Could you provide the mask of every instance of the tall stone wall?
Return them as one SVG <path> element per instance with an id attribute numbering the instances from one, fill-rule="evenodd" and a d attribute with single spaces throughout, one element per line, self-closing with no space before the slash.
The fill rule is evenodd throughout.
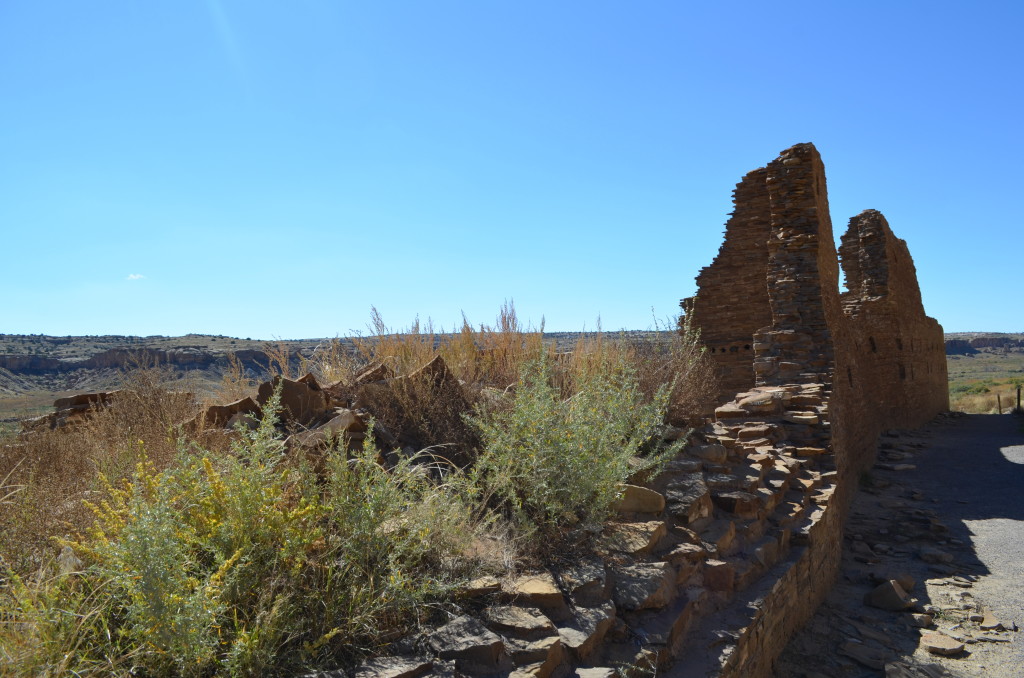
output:
<path id="1" fill-rule="evenodd" d="M 724 388 L 738 386 L 734 401 L 715 410 L 720 425 L 758 417 L 755 408 L 776 395 L 815 387 L 822 398 L 810 412 L 795 411 L 780 418 L 788 439 L 775 444 L 776 451 L 809 439 L 826 451 L 836 470 L 835 491 L 807 533 L 805 550 L 781 572 L 754 616 L 740 632 L 735 651 L 721 661 L 721 676 L 767 676 L 790 635 L 806 621 L 830 589 L 838 569 L 842 526 L 861 471 L 873 464 L 878 436 L 886 428 L 914 428 L 949 408 L 945 354 L 941 325 L 925 315 L 913 263 L 905 242 L 895 237 L 881 213 L 870 209 L 852 218 L 837 253 L 829 213 L 824 165 L 812 144 L 797 144 L 762 169 L 749 173 L 737 188 L 735 210 L 726 230 L 726 240 L 713 264 L 699 275 L 697 295 L 683 302 L 687 322 L 697 329 L 721 367 Z M 752 341 L 753 355 L 723 353 L 718 349 Z M 841 261 L 848 291 L 840 294 L 838 279 Z M 740 358 L 750 359 L 753 374 L 746 373 Z M 723 392 L 723 402 L 734 396 Z"/>

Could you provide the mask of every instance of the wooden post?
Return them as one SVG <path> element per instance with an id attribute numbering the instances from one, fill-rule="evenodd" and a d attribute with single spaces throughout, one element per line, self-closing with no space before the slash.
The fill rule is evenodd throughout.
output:
<path id="1" fill-rule="evenodd" d="M 1001 394 L 997 394 L 997 404 L 998 414 L 1002 415 L 1001 404 Z"/>
<path id="2" fill-rule="evenodd" d="M 1017 387 L 1017 405 L 1016 409 L 1018 414 L 1024 413 L 1021 406 L 1021 394 L 1022 388 L 1019 384 Z"/>

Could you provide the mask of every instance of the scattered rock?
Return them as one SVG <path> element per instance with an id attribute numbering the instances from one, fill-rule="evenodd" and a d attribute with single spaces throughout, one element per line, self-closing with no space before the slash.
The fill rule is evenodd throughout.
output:
<path id="1" fill-rule="evenodd" d="M 896 580 L 888 580 L 865 595 L 864 601 L 866 605 L 889 611 L 901 611 L 912 607 L 914 602 Z"/>
<path id="2" fill-rule="evenodd" d="M 921 640 L 921 646 L 929 652 L 933 654 L 948 656 L 956 655 L 964 651 L 965 647 L 964 643 L 942 633 L 936 632 L 929 632 L 922 635 Z"/>

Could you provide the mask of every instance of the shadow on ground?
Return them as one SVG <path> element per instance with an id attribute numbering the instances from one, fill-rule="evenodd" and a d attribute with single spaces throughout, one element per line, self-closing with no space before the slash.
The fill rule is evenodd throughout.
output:
<path id="1" fill-rule="evenodd" d="M 879 459 L 854 498 L 844 536 L 843 564 L 836 587 L 805 629 L 795 636 L 775 666 L 778 678 L 852 678 L 886 675 L 902 678 L 937 676 L 984 676 L 988 678 L 1009 678 L 1023 675 L 1024 643 L 1013 630 L 984 629 L 970 616 L 983 617 L 985 610 L 1008 629 L 1024 624 L 1024 590 L 1018 584 L 1024 580 L 1024 418 L 1007 415 L 950 415 L 940 417 L 920 431 L 891 432 L 880 440 Z M 916 609 L 896 612 L 865 605 L 865 595 L 882 582 L 899 576 L 915 580 L 909 593 L 917 602 Z M 925 650 L 925 633 L 939 633 L 964 647 L 950 656 L 937 656 Z M 932 612 L 930 629 L 917 626 L 925 619 L 912 614 Z"/>

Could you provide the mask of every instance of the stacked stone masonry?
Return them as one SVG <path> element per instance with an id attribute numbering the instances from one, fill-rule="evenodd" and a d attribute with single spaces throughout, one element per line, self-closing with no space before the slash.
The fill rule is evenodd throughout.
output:
<path id="1" fill-rule="evenodd" d="M 767 577 L 772 586 L 755 597 L 752 612 L 718 656 L 714 672 L 728 676 L 765 676 L 791 634 L 807 620 L 831 587 L 837 572 L 842 526 L 859 474 L 873 463 L 878 437 L 885 428 L 916 428 L 949 407 L 943 328 L 924 313 L 914 265 L 905 242 L 895 237 L 883 215 L 872 209 L 853 217 L 836 253 L 829 214 L 824 167 L 813 144 L 800 144 L 787 150 L 767 166 L 768 215 L 766 282 L 771 321 L 752 332 L 748 323 L 710 329 L 723 316 L 716 311 L 720 293 L 713 280 L 698 278 L 698 295 L 683 302 L 691 326 L 720 343 L 753 341 L 753 373 L 748 384 L 757 388 L 820 385 L 824 417 L 811 427 L 836 471 L 834 491 L 819 520 L 808 530 L 805 547 L 774 577 Z M 714 351 L 725 383 L 737 384 L 736 366 Z M 710 268 L 725 270 L 737 263 L 727 242 Z M 725 405 L 716 411 L 719 419 L 734 415 L 737 405 Z M 847 291 L 840 294 L 837 276 L 841 260 Z M 760 263 L 746 259 L 742 264 L 760 270 Z M 750 300 L 760 299 L 760 285 Z"/>

